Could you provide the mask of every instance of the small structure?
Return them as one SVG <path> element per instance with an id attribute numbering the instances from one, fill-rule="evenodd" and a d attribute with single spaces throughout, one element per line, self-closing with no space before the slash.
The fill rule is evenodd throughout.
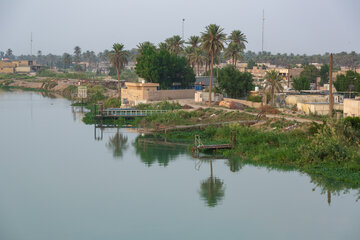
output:
<path id="1" fill-rule="evenodd" d="M 309 115 L 311 112 L 311 114 L 320 115 L 328 115 L 329 113 L 329 103 L 327 102 L 311 102 L 307 103 L 298 103 L 297 105 L 297 109 L 300 111 L 304 112 Z M 339 103 L 334 103 L 334 110 L 337 110 L 342 111 L 344 105 Z"/>
<path id="2" fill-rule="evenodd" d="M 146 103 L 152 101 L 172 100 L 175 99 L 194 99 L 195 89 L 187 89 L 165 90 L 159 90 L 159 83 L 147 83 L 144 81 L 140 82 L 125 82 L 126 87 L 121 89 L 122 102 L 128 102 L 130 106 L 140 103 Z"/>
<path id="3" fill-rule="evenodd" d="M 205 102 L 209 101 L 209 92 L 208 92 L 199 91 L 195 92 L 195 102 Z M 221 94 L 212 92 L 211 95 L 211 97 L 212 101 L 217 102 L 219 102 L 223 100 L 223 95 Z"/>
<path id="4" fill-rule="evenodd" d="M 87 98 L 87 87 L 85 86 L 79 86 L 78 89 L 78 98 L 82 100 Z"/>
<path id="5" fill-rule="evenodd" d="M 360 117 L 360 99 L 344 99 L 344 112 L 343 110 L 344 117 L 349 117 L 347 116 L 356 117 Z"/>

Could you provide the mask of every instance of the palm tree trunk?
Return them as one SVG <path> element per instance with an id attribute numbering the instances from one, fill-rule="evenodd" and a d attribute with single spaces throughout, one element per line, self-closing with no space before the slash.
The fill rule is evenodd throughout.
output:
<path id="1" fill-rule="evenodd" d="M 118 84 L 118 88 L 119 94 L 118 92 L 118 96 L 121 100 L 121 85 L 119 75 L 119 70 L 120 69 L 116 68 L 117 72 Z"/>
<path id="2" fill-rule="evenodd" d="M 275 101 L 274 96 L 274 87 L 271 88 L 272 101 L 272 105 L 273 107 L 275 102 L 274 99 Z"/>
<path id="3" fill-rule="evenodd" d="M 213 67 L 214 57 L 212 52 L 211 54 L 211 59 L 210 72 L 210 76 L 209 91 L 209 107 L 211 104 L 211 100 L 212 100 L 211 96 L 212 92 L 212 85 L 213 71 Z"/>

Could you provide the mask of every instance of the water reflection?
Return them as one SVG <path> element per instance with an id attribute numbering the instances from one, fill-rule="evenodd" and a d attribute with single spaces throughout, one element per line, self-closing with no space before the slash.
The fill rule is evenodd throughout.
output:
<path id="1" fill-rule="evenodd" d="M 84 106 L 72 106 L 71 108 L 74 122 L 78 121 L 79 123 L 83 121 L 82 120 L 85 115 L 88 111 L 89 110 L 86 110 Z"/>
<path id="2" fill-rule="evenodd" d="M 128 148 L 128 137 L 119 132 L 119 129 L 117 129 L 117 131 L 114 136 L 110 137 L 107 143 L 106 142 L 106 147 L 112 151 L 113 153 L 114 158 L 120 158 L 123 156 L 123 152 Z"/>
<path id="3" fill-rule="evenodd" d="M 156 162 L 162 166 L 168 166 L 169 162 L 175 160 L 180 154 L 184 154 L 187 152 L 185 146 L 180 145 L 165 141 L 150 140 L 145 138 L 138 138 L 133 145 L 135 148 L 136 155 L 140 156 L 141 161 L 148 166 L 150 166 Z"/>
<path id="4" fill-rule="evenodd" d="M 225 189 L 224 182 L 218 178 L 213 176 L 213 168 L 212 161 L 214 160 L 210 160 L 210 176 L 207 180 L 201 181 L 199 193 L 200 197 L 206 202 L 207 206 L 212 207 L 214 207 L 220 203 L 224 197 L 225 191 Z"/>

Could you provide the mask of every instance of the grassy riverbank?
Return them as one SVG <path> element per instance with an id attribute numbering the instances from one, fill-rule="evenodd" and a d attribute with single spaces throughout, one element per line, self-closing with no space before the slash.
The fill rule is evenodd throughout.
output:
<path id="1" fill-rule="evenodd" d="M 165 138 L 169 141 L 186 142 L 193 145 L 195 135 L 199 135 L 203 144 L 212 144 L 229 143 L 230 139 L 230 132 L 236 132 L 237 140 L 232 149 L 217 152 L 227 158 L 237 158 L 244 162 L 266 167 L 279 169 L 296 170 L 313 175 L 327 178 L 334 181 L 341 181 L 354 188 L 360 187 L 360 153 L 359 149 L 360 137 L 359 118 L 349 118 L 337 122 L 329 119 L 327 123 L 321 125 L 317 124 L 300 124 L 296 122 L 286 121 L 281 119 L 264 122 L 261 126 L 247 127 L 235 125 L 216 126 L 208 126 L 201 130 L 173 131 L 165 133 L 156 133 L 152 137 Z M 150 125 L 153 124 L 151 118 L 142 120 L 144 125 L 148 120 Z"/>

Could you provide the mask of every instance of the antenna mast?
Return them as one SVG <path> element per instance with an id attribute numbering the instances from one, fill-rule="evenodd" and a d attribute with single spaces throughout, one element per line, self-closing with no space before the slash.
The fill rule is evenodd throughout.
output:
<path id="1" fill-rule="evenodd" d="M 262 35 L 261 44 L 262 42 L 261 46 L 261 50 L 263 53 L 264 49 L 264 35 L 265 21 L 265 17 L 264 8 L 263 10 L 263 19 L 262 17 L 263 24 L 262 31 Z"/>
<path id="2" fill-rule="evenodd" d="M 265 20 L 264 15 L 264 10 L 263 10 L 262 25 L 262 53 L 264 50 L 264 24 Z"/>
<path id="3" fill-rule="evenodd" d="M 182 40 L 186 40 L 184 38 L 184 24 L 185 20 L 183 17 L 182 22 Z"/>
<path id="4" fill-rule="evenodd" d="M 32 58 L 32 45 L 33 41 L 32 37 L 32 33 L 31 31 L 30 45 L 30 58 Z"/>

